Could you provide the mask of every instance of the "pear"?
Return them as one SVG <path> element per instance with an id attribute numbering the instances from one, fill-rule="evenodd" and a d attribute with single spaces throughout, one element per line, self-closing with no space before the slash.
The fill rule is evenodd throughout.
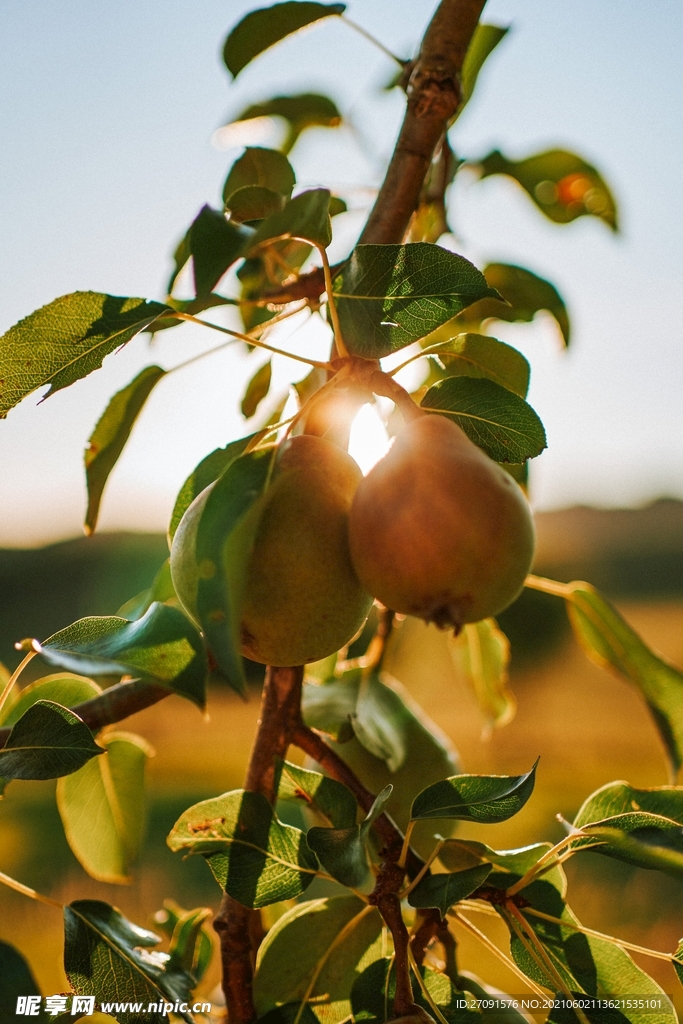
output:
<path id="1" fill-rule="evenodd" d="M 351 555 L 358 578 L 377 600 L 396 611 L 459 630 L 463 624 L 497 615 L 519 595 L 532 562 L 535 542 L 534 526 L 529 506 L 519 485 L 466 436 L 454 422 L 438 414 L 423 414 L 412 420 L 399 432 L 391 449 L 357 487 L 349 519 Z"/>
<path id="2" fill-rule="evenodd" d="M 301 434 L 286 441 L 280 450 L 248 565 L 241 621 L 241 650 L 244 656 L 263 664 L 290 666 L 321 660 L 342 648 L 363 625 L 373 600 L 357 579 L 351 562 L 348 541 L 348 515 L 356 488 L 362 477 L 357 464 L 345 451 L 322 438 Z M 196 599 L 199 575 L 195 555 L 195 540 L 201 516 L 213 484 L 194 500 L 178 527 L 171 551 L 171 573 L 178 598 L 189 613 L 197 621 Z"/>

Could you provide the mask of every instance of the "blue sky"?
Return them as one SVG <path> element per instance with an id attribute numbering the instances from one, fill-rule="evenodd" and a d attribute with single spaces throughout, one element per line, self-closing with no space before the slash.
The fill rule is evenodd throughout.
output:
<path id="1" fill-rule="evenodd" d="M 672 0 L 646 4 L 609 0 L 488 0 L 484 19 L 514 27 L 489 63 L 453 141 L 461 154 L 477 157 L 495 145 L 517 158 L 554 144 L 577 150 L 603 170 L 620 201 L 623 231 L 617 238 L 587 217 L 564 229 L 545 222 L 520 191 L 503 179 L 464 182 L 453 199 L 454 247 L 479 264 L 495 258 L 523 264 L 554 281 L 570 305 L 574 326 L 572 349 L 562 354 L 552 324 L 540 317 L 530 328 L 507 324 L 496 333 L 524 350 L 533 367 L 530 399 L 546 424 L 550 448 L 533 467 L 533 500 L 542 509 L 580 502 L 610 505 L 640 503 L 663 494 L 683 495 L 681 272 L 683 264 L 683 136 L 681 132 L 683 7 Z M 0 331 L 58 295 L 85 289 L 162 298 L 171 249 L 203 202 L 217 203 L 225 173 L 239 151 L 223 152 L 211 145 L 213 132 L 248 102 L 307 88 L 329 92 L 358 131 L 309 132 L 291 154 L 300 183 L 345 187 L 356 212 L 346 216 L 337 247 L 352 243 L 370 193 L 362 186 L 376 186 L 402 116 L 402 97 L 378 91 L 392 64 L 368 43 L 334 19 L 263 55 L 231 85 L 218 56 L 224 33 L 252 5 L 234 2 L 70 0 L 69 4 L 26 0 L 2 6 L 0 225 Z M 0 545 L 33 544 L 79 534 L 84 502 L 82 449 L 109 396 L 151 360 L 167 368 L 216 343 L 209 333 L 182 328 L 149 351 L 147 340 L 137 339 L 90 378 L 36 408 L 36 395 L 0 423 Z M 262 358 L 228 350 L 164 381 L 150 401 L 104 496 L 102 529 L 164 529 L 178 486 L 200 457 L 243 431 L 237 406 L 242 384 Z M 400 54 L 409 54 L 434 5 L 406 0 L 351 0 L 349 14 Z M 282 364 L 276 371 L 281 383 L 292 364 Z M 322 341 L 309 337 L 312 352 Z"/>

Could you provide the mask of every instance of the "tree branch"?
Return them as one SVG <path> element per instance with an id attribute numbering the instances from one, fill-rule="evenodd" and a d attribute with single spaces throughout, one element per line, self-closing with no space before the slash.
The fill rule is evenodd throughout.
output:
<path id="1" fill-rule="evenodd" d="M 319 733 L 302 724 L 294 731 L 292 742 L 316 761 L 329 776 L 344 784 L 353 794 L 362 809 L 368 813 L 377 797 L 363 785 L 353 771 L 333 749 L 324 741 Z M 374 827 L 384 844 L 383 858 L 395 862 L 399 858 L 403 843 L 403 835 L 385 811 L 374 821 Z M 424 863 L 414 851 L 410 850 L 408 856 L 409 871 L 416 875 Z"/>
<path id="2" fill-rule="evenodd" d="M 413 1014 L 418 1010 L 414 1002 L 410 973 L 409 953 L 409 935 L 402 916 L 400 901 L 396 893 L 387 893 L 379 899 L 377 906 L 392 935 L 394 947 L 394 967 L 396 983 L 393 1005 L 394 1018 Z"/>
<path id="3" fill-rule="evenodd" d="M 409 66 L 412 70 L 407 85 L 408 102 L 405 117 L 394 152 L 374 206 L 359 239 L 359 243 L 386 244 L 402 243 L 413 214 L 419 205 L 421 192 L 435 151 L 461 101 L 460 75 L 465 56 L 486 0 L 441 0 L 425 34 L 417 60 Z M 322 268 L 316 268 L 285 287 L 264 293 L 264 297 L 275 303 L 283 303 L 303 298 L 317 300 L 325 288 Z M 342 263 L 332 267 L 333 275 L 341 269 Z"/>
<path id="4" fill-rule="evenodd" d="M 418 205 L 422 188 L 434 151 L 461 101 L 460 75 L 466 53 L 486 0 L 442 0 L 427 30 L 407 86 L 408 102 L 405 117 L 394 152 L 374 207 L 359 239 L 360 243 L 401 243 L 411 218 Z"/>
<path id="5" fill-rule="evenodd" d="M 293 735 L 300 723 L 301 690 L 303 678 L 303 667 L 281 668 L 268 666 L 262 694 L 261 713 L 245 779 L 244 789 L 262 794 L 274 805 L 277 794 L 277 759 L 284 757 Z M 224 893 L 220 910 L 212 925 L 220 936 L 223 986 L 230 1024 L 249 1024 L 257 1017 L 252 997 L 252 984 L 255 953 L 254 938 L 259 935 L 260 912 L 246 907 Z"/>
<path id="6" fill-rule="evenodd" d="M 139 711 L 149 707 L 172 694 L 172 691 L 163 686 L 139 680 L 117 684 L 105 690 L 99 695 L 89 700 L 72 706 L 71 710 L 80 717 L 93 732 L 97 732 L 103 727 L 120 721 Z M 0 731 L 0 749 L 4 747 L 11 731 L 11 727 L 2 727 Z"/>

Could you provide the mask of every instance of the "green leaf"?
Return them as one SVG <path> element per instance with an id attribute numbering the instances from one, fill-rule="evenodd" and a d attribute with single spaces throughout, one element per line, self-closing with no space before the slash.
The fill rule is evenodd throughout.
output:
<path id="1" fill-rule="evenodd" d="M 317 860 L 307 847 L 304 832 L 279 822 L 267 800 L 262 794 L 235 790 L 216 798 L 203 801 L 191 807 L 179 818 L 167 839 L 168 846 L 175 852 L 181 850 L 205 856 L 217 880 L 227 893 L 245 906 L 256 908 L 300 896 L 308 886 L 317 872 Z"/>
<path id="2" fill-rule="evenodd" d="M 142 370 L 128 385 L 113 396 L 90 437 L 84 455 L 88 496 L 88 505 L 85 520 L 86 533 L 91 534 L 95 529 L 103 490 L 109 476 L 123 450 L 137 418 L 152 390 L 167 371 L 158 366 L 149 366 Z"/>
<path id="3" fill-rule="evenodd" d="M 635 685 L 644 698 L 653 717 L 668 756 L 672 777 L 676 776 L 683 762 L 683 673 L 655 654 L 625 621 L 614 607 L 592 585 L 582 582 L 574 582 L 568 585 L 572 589 L 567 601 L 567 611 L 576 637 L 589 659 L 604 669 L 613 671 Z"/>
<path id="4" fill-rule="evenodd" d="M 411 906 L 418 908 L 438 908 L 444 919 L 450 907 L 469 896 L 483 884 L 492 869 L 490 864 L 482 864 L 465 870 L 446 874 L 426 874 L 408 896 L 408 901 Z"/>
<path id="5" fill-rule="evenodd" d="M 82 676 L 69 673 L 60 673 L 41 678 L 20 690 L 14 690 L 12 694 L 0 712 L 0 726 L 13 726 L 25 712 L 39 700 L 46 700 L 59 704 L 64 707 L 72 707 L 99 695 L 102 691 L 93 681 Z"/>
<path id="6" fill-rule="evenodd" d="M 477 865 L 485 861 L 515 875 L 515 880 L 525 874 L 551 849 L 551 844 L 547 842 L 537 843 L 523 848 L 504 851 L 497 851 L 482 842 L 457 838 L 450 838 L 439 854 L 440 861 L 451 870 L 460 871 Z M 513 881 L 509 879 L 508 885 L 512 885 Z"/>
<path id="7" fill-rule="evenodd" d="M 87 873 L 99 881 L 122 884 L 130 881 L 130 870 L 140 851 L 144 835 L 145 812 L 144 773 L 146 760 L 153 752 L 147 742 L 131 733 L 113 732 L 101 737 L 100 742 L 106 751 L 105 756 L 91 760 L 76 772 L 57 782 L 57 803 L 69 846 Z"/>
<path id="8" fill-rule="evenodd" d="M 94 741 L 91 731 L 77 715 L 53 701 L 39 700 L 26 711 L 13 727 L 5 745 L 0 751 L 0 776 L 4 778 L 32 780 L 52 779 L 75 772 L 94 756 L 105 752 Z"/>
<path id="9" fill-rule="evenodd" d="M 351 684 L 347 678 L 321 685 L 312 683 L 303 683 L 302 710 L 305 723 L 310 727 L 325 733 L 342 744 L 354 736 L 354 730 L 351 723 L 352 717 L 355 713 L 358 695 L 359 678 L 356 674 Z"/>
<path id="10" fill-rule="evenodd" d="M 124 298 L 93 292 L 76 292 L 57 299 L 34 312 L 11 328 L 0 340 L 0 419 L 31 392 L 45 385 L 51 385 L 45 398 L 83 378 L 100 367 L 106 356 L 124 345 L 169 310 L 168 306 L 138 298 Z"/>
<path id="11" fill-rule="evenodd" d="M 258 369 L 249 381 L 241 403 L 241 411 L 243 416 L 248 419 L 255 415 L 259 405 L 267 395 L 270 389 L 272 374 L 272 360 L 269 360 Z"/>
<path id="12" fill-rule="evenodd" d="M 324 127 L 331 128 L 338 127 L 342 121 L 341 115 L 335 103 L 329 97 L 314 93 L 303 93 L 287 96 L 275 96 L 268 100 L 253 104 L 242 110 L 232 123 L 263 117 L 279 117 L 287 122 L 288 134 L 281 148 L 284 153 L 289 153 L 303 131 L 312 127 Z"/>
<path id="13" fill-rule="evenodd" d="M 279 212 L 284 208 L 286 200 L 281 194 L 261 186 L 251 185 L 241 188 L 233 193 L 225 205 L 226 209 L 230 214 L 230 223 L 249 223 L 259 221 Z"/>
<path id="14" fill-rule="evenodd" d="M 596 216 L 616 232 L 617 228 L 617 213 L 616 204 L 609 188 L 598 170 L 576 154 L 559 149 L 555 149 L 536 154 L 520 161 L 511 161 L 496 149 L 478 162 L 482 178 L 497 174 L 507 175 L 520 184 L 529 195 L 539 210 L 556 223 L 564 224 L 586 215 Z"/>
<path id="15" fill-rule="evenodd" d="M 632 812 L 645 812 L 666 817 L 683 826 L 683 787 L 666 786 L 643 789 L 637 789 L 624 782 L 612 782 L 602 787 L 588 797 L 579 810 L 573 823 L 575 828 L 581 828 L 614 816 Z"/>
<path id="16" fill-rule="evenodd" d="M 349 999 L 354 982 L 366 966 L 381 955 L 382 920 L 375 908 L 367 905 L 354 895 L 344 895 L 300 903 L 282 916 L 268 934 L 259 948 L 254 983 L 254 999 L 259 1016 L 281 1003 L 298 1003 L 306 999 L 321 1021 L 334 1022 L 347 1018 L 351 1011 Z"/>
<path id="17" fill-rule="evenodd" d="M 347 203 L 339 197 L 334 195 L 330 197 L 329 210 L 330 217 L 334 217 L 342 213 L 347 212 L 348 208 Z"/>
<path id="18" fill-rule="evenodd" d="M 241 256 L 251 237 L 250 231 L 227 221 L 223 213 L 205 205 L 201 210 L 189 228 L 187 250 L 193 259 L 193 269 L 195 289 L 197 297 L 208 296 L 231 265 Z"/>
<path id="19" fill-rule="evenodd" d="M 683 867 L 683 787 L 662 787 L 642 790 L 636 789 L 622 781 L 605 785 L 585 801 L 575 818 L 575 828 L 581 828 L 588 838 L 579 839 L 571 845 L 573 849 L 581 849 L 598 840 L 602 845 L 591 847 L 596 852 L 642 867 L 656 869 L 672 874 L 682 874 Z"/>
<path id="20" fill-rule="evenodd" d="M 509 322 L 531 322 L 539 310 L 546 310 L 554 317 L 561 331 L 565 346 L 570 344 L 570 323 L 567 308 L 564 301 L 554 285 L 524 268 L 514 265 L 499 263 L 491 263 L 484 268 L 484 275 L 490 286 L 498 290 L 508 305 L 486 300 L 480 308 L 484 308 L 484 315 Z"/>
<path id="21" fill-rule="evenodd" d="M 120 617 L 87 617 L 54 634 L 41 644 L 34 640 L 33 647 L 50 664 L 93 676 L 128 675 L 154 682 L 191 700 L 201 708 L 205 706 L 205 687 L 208 668 L 205 648 L 196 629 L 181 611 L 166 605 L 154 603 L 142 618 L 132 622 Z"/>
<path id="22" fill-rule="evenodd" d="M 230 443 L 224 448 L 216 449 L 202 460 L 184 482 L 177 496 L 171 517 L 168 534 L 171 543 L 184 513 L 195 498 L 207 487 L 216 480 L 232 461 L 244 452 L 248 445 L 257 438 L 259 434 L 255 433 Z"/>
<path id="23" fill-rule="evenodd" d="M 546 448 L 546 437 L 542 422 L 532 407 L 517 395 L 489 379 L 459 376 L 447 378 L 434 384 L 422 398 L 421 407 L 426 411 L 442 414 L 450 418 L 481 448 L 495 461 L 517 464 L 539 455 Z"/>
<path id="24" fill-rule="evenodd" d="M 169 946 L 170 960 L 169 965 L 178 966 L 190 973 L 197 983 L 201 980 L 209 965 L 213 950 L 211 939 L 203 924 L 214 915 L 212 909 L 202 907 L 183 913 L 176 922 Z"/>
<path id="25" fill-rule="evenodd" d="M 371 885 L 373 878 L 370 867 L 368 842 L 370 830 L 375 820 L 383 813 L 393 788 L 388 785 L 377 797 L 363 822 L 350 828 L 334 828 L 314 827 L 309 830 L 306 837 L 309 848 L 314 851 L 323 867 L 340 883 L 351 888 L 364 889 Z"/>
<path id="26" fill-rule="evenodd" d="M 598 845 L 593 847 L 594 851 L 639 867 L 660 870 L 666 873 L 679 876 L 683 875 L 683 829 L 680 824 L 666 817 L 642 812 L 629 812 L 584 826 L 586 848 L 597 841 Z M 572 847 L 581 850 L 584 846 L 584 841 L 578 840 Z"/>
<path id="27" fill-rule="evenodd" d="M 533 792 L 537 762 L 529 772 L 520 776 L 459 775 L 436 783 L 421 792 L 412 803 L 411 817 L 414 821 L 423 818 L 448 818 L 489 824 L 506 820 L 520 811 Z"/>
<path id="28" fill-rule="evenodd" d="M 78 900 L 64 908 L 65 928 L 64 970 L 76 994 L 94 995 L 97 1002 L 140 1002 L 144 1004 L 164 1002 L 191 1002 L 190 993 L 195 981 L 189 973 L 170 961 L 168 955 L 151 949 L 161 941 L 158 936 L 131 923 L 115 908 L 104 902 L 92 900 Z M 139 1014 L 116 1011 L 118 1024 L 139 1024 Z M 146 1024 L 162 1024 L 167 1019 L 160 1013 L 145 1014 Z M 193 1024 L 193 1017 L 188 1013 L 179 1013 L 189 1024 Z"/>
<path id="29" fill-rule="evenodd" d="M 625 1000 L 634 996 L 636 1005 L 640 1000 L 656 999 L 661 1006 L 660 1010 L 629 1008 L 623 1003 L 621 1012 L 630 1024 L 675 1024 L 676 1018 L 668 999 L 658 984 L 635 964 L 629 955 L 613 943 L 534 916 L 529 910 L 536 910 L 575 926 L 580 923 L 565 902 L 566 881 L 562 868 L 555 868 L 522 889 L 525 905 L 520 909 L 525 920 L 569 990 L 574 993 Z M 514 960 L 527 976 L 554 992 L 558 989 L 556 981 L 543 966 L 531 957 L 511 927 L 511 952 Z M 493 873 L 487 878 L 487 884 L 500 889 L 509 888 L 521 875 Z M 570 1024 L 558 1010 L 552 1010 L 549 1020 L 557 1024 Z M 599 1024 L 604 1020 L 604 1011 L 591 1013 L 590 1009 L 587 1013 L 589 1020 Z"/>
<path id="30" fill-rule="evenodd" d="M 370 1024 L 381 1024 L 393 1018 L 392 1005 L 396 988 L 395 966 L 393 958 L 375 960 L 356 981 L 351 992 L 351 1003 L 354 1021 Z M 462 1007 L 463 993 L 456 989 L 446 974 L 421 966 L 420 971 L 423 983 L 433 1001 L 448 1024 L 474 1024 L 481 1020 L 481 1015 L 476 1011 Z M 411 975 L 414 1002 L 434 1018 L 434 1010 L 425 999 L 417 980 Z"/>
<path id="31" fill-rule="evenodd" d="M 213 912 L 208 908 L 202 907 L 187 911 L 171 899 L 166 899 L 162 909 L 152 916 L 155 923 L 169 940 L 169 953 L 172 960 L 191 973 L 198 984 L 207 970 L 213 955 L 213 944 L 209 932 L 203 924 Z"/>
<path id="32" fill-rule="evenodd" d="M 276 241 L 296 237 L 324 247 L 329 245 L 332 237 L 329 210 L 330 192 L 326 189 L 315 189 L 301 193 L 287 203 L 282 210 L 273 214 L 260 223 L 249 242 L 248 253 L 253 256 L 258 250 Z"/>
<path id="33" fill-rule="evenodd" d="M 346 6 L 340 3 L 324 4 L 299 0 L 299 2 L 285 2 L 252 11 L 243 18 L 228 35 L 224 45 L 223 54 L 224 61 L 233 78 L 257 56 L 282 39 L 304 27 L 326 17 L 342 14 Z"/>
<path id="34" fill-rule="evenodd" d="M 429 343 L 424 349 L 424 354 L 434 357 L 432 361 L 440 364 L 441 370 L 429 378 L 430 385 L 436 379 L 448 376 L 465 376 L 490 379 L 525 399 L 528 391 L 530 374 L 530 364 L 518 350 L 494 338 L 475 333 L 457 333 L 458 325 L 448 322 L 426 339 Z"/>
<path id="35" fill-rule="evenodd" d="M 295 173 L 285 155 L 277 150 L 258 147 L 247 147 L 242 155 L 233 165 L 226 179 L 223 189 L 223 200 L 227 204 L 233 194 L 247 186 L 259 186 L 289 198 L 296 182 Z"/>
<path id="36" fill-rule="evenodd" d="M 10 944 L 0 940 L 0 1021 L 9 1023 L 16 1021 L 17 998 L 21 996 L 34 995 L 41 995 L 30 967 L 22 955 Z"/>
<path id="37" fill-rule="evenodd" d="M 497 297 L 497 293 L 489 287 L 483 275 L 467 260 L 436 245 L 425 243 L 415 243 L 406 245 L 357 245 L 340 275 L 335 278 L 334 287 L 341 327 L 346 345 L 352 354 L 375 359 L 388 355 L 429 334 L 472 303 L 488 296 Z"/>
<path id="38" fill-rule="evenodd" d="M 355 735 L 364 747 L 376 757 L 385 761 L 390 771 L 395 772 L 404 764 L 407 754 L 407 737 L 403 719 L 397 708 L 394 693 L 382 683 L 376 673 L 370 672 L 362 678 L 354 715 L 351 722 Z"/>
<path id="39" fill-rule="evenodd" d="M 476 85 L 477 79 L 483 65 L 491 53 L 508 32 L 510 28 L 486 24 L 478 24 L 474 32 L 463 63 L 461 77 L 462 100 L 458 112 L 458 116 L 469 101 Z"/>
<path id="40" fill-rule="evenodd" d="M 278 799 L 303 802 L 307 806 L 326 817 L 336 829 L 343 829 L 355 826 L 358 808 L 354 797 L 347 787 L 335 780 L 316 772 L 305 769 L 285 761 L 283 762 L 278 791 Z"/>
<path id="41" fill-rule="evenodd" d="M 330 745 L 371 792 L 379 792 L 390 783 L 394 788 L 386 809 L 398 826 L 404 831 L 409 820 L 412 801 L 425 784 L 438 781 L 459 771 L 457 754 L 450 740 L 416 703 L 402 685 L 386 673 L 382 673 L 382 681 L 388 692 L 383 695 L 383 701 L 393 704 L 392 719 L 405 738 L 406 760 L 396 772 L 391 772 L 386 763 L 370 754 L 353 734 L 349 722 L 349 715 L 354 713 L 360 682 L 360 671 L 346 673 L 340 681 L 319 686 L 304 684 L 303 717 L 309 726 L 340 737 L 339 744 L 330 740 Z M 434 848 L 432 823 L 415 829 L 413 847 L 425 856 Z"/>
<path id="42" fill-rule="evenodd" d="M 485 717 L 487 730 L 508 724 L 514 716 L 516 708 L 515 697 L 509 687 L 508 669 L 510 658 L 510 643 L 498 626 L 495 619 L 489 618 L 476 623 L 467 624 L 458 637 L 454 637 L 449 651 L 458 674 L 468 682 L 476 697 L 480 708 Z"/>
<path id="43" fill-rule="evenodd" d="M 230 462 L 212 488 L 200 518 L 196 536 L 195 558 L 199 571 L 197 595 L 197 613 L 208 644 L 220 668 L 234 689 L 241 693 L 247 692 L 240 649 L 241 607 L 247 568 L 264 504 L 264 497 L 269 482 L 275 450 L 271 448 L 251 451 Z"/>

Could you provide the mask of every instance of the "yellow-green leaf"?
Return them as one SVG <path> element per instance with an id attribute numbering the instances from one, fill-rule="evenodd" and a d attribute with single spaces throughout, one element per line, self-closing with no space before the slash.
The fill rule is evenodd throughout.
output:
<path id="1" fill-rule="evenodd" d="M 567 585 L 567 610 L 575 635 L 588 657 L 599 666 L 625 677 L 639 689 L 650 709 L 668 755 L 672 776 L 676 776 L 683 762 L 683 673 L 652 651 L 603 595 L 588 583 L 573 582 Z"/>
<path id="2" fill-rule="evenodd" d="M 86 533 L 91 534 L 95 530 L 102 494 L 108 478 L 122 452 L 137 418 L 152 390 L 167 371 L 158 366 L 149 366 L 142 370 L 128 385 L 113 396 L 90 437 L 84 455 L 88 496 L 88 503 L 85 521 Z"/>
<path id="3" fill-rule="evenodd" d="M 0 340 L 0 418 L 29 394 L 42 386 L 51 385 L 44 398 L 97 370 L 107 355 L 123 346 L 137 334 L 146 329 L 169 308 L 165 305 L 140 298 L 123 298 L 95 292 L 76 292 L 61 297 L 34 312 L 11 328 Z"/>
<path id="4" fill-rule="evenodd" d="M 107 754 L 89 762 L 77 772 L 59 780 L 57 786 L 57 803 L 69 845 L 84 869 L 96 880 L 122 884 L 130 881 L 130 870 L 140 850 L 144 834 L 145 809 L 143 783 L 146 760 L 154 752 L 147 742 L 138 736 L 125 732 L 114 732 L 101 737 L 100 742 Z"/>
<path id="5" fill-rule="evenodd" d="M 476 623 L 467 624 L 458 637 L 454 638 L 450 650 L 456 669 L 472 688 L 486 720 L 487 729 L 508 724 L 515 715 L 516 701 L 509 687 L 508 669 L 510 657 L 510 647 L 508 639 L 498 626 L 495 619 L 490 618 Z"/>
<path id="6" fill-rule="evenodd" d="M 243 416 L 248 419 L 255 415 L 259 405 L 269 392 L 272 376 L 272 360 L 269 360 L 257 370 L 248 383 L 246 390 L 241 403 L 241 411 Z"/>

